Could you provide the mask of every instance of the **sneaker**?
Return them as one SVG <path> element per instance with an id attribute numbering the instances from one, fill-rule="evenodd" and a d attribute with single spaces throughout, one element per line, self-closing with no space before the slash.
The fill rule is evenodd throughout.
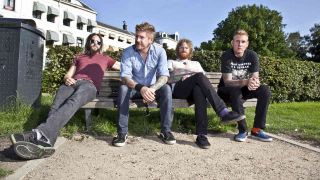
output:
<path id="1" fill-rule="evenodd" d="M 117 147 L 121 147 L 125 145 L 127 140 L 127 134 L 125 134 L 119 133 L 116 138 L 115 136 L 112 141 L 112 145 Z"/>
<path id="2" fill-rule="evenodd" d="M 251 136 L 260 140 L 260 141 L 267 142 L 271 142 L 273 139 L 269 136 L 262 130 L 260 130 L 256 133 L 253 133 L 251 130 Z"/>
<path id="3" fill-rule="evenodd" d="M 245 119 L 245 115 L 238 114 L 237 112 L 231 111 L 229 113 L 222 117 L 221 118 L 221 122 L 224 124 L 234 123 L 242 120 Z"/>
<path id="4" fill-rule="evenodd" d="M 206 136 L 204 135 L 198 135 L 196 139 L 196 143 L 200 148 L 204 149 L 208 149 L 211 145 L 208 140 Z"/>
<path id="5" fill-rule="evenodd" d="M 167 144 L 172 145 L 176 143 L 176 140 L 171 132 L 164 132 L 160 133 L 160 136 L 159 136 L 162 141 Z"/>
<path id="6" fill-rule="evenodd" d="M 238 134 L 234 136 L 234 140 L 238 142 L 242 142 L 246 141 L 248 134 L 247 132 L 239 132 Z"/>
<path id="7" fill-rule="evenodd" d="M 52 145 L 46 142 L 47 141 L 45 137 L 43 135 L 38 141 L 37 137 L 37 133 L 32 131 L 28 132 L 27 132 L 19 134 L 12 134 L 10 138 L 13 145 L 14 152 L 20 157 L 24 158 L 25 159 L 34 159 L 45 158 L 50 156 L 54 154 L 55 150 L 52 146 Z"/>

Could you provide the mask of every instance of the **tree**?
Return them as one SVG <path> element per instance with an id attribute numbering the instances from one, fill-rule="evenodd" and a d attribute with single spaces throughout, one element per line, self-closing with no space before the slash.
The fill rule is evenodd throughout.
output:
<path id="1" fill-rule="evenodd" d="M 271 10 L 264 6 L 250 5 L 252 6 L 242 6 L 232 10 L 228 15 L 226 19 L 222 21 L 218 24 L 218 28 L 213 31 L 214 38 L 213 39 L 213 45 L 216 49 L 214 50 L 225 50 L 230 48 L 230 43 L 234 34 L 237 29 L 242 29 L 248 32 L 249 36 L 249 48 L 255 50 L 258 54 L 263 55 L 271 56 L 290 57 L 295 55 L 289 49 L 285 41 L 285 35 L 282 29 L 286 26 L 282 22 L 282 17 L 278 11 Z"/>
<path id="2" fill-rule="evenodd" d="M 320 24 L 315 24 L 310 30 L 311 35 L 310 36 L 310 47 L 309 51 L 312 57 L 312 60 L 316 62 L 320 62 Z"/>
<path id="3" fill-rule="evenodd" d="M 299 32 L 292 32 L 294 33 L 289 33 L 288 38 L 287 36 L 286 41 L 288 45 L 288 46 L 292 52 L 296 53 L 296 57 L 306 60 L 308 58 L 307 55 L 308 42 L 307 44 L 308 37 L 307 36 L 301 37 Z"/>

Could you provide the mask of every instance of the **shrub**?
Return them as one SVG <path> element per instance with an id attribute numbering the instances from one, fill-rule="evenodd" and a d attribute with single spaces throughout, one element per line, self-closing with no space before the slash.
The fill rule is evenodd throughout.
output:
<path id="1" fill-rule="evenodd" d="M 103 52 L 104 54 L 109 56 L 115 60 L 120 62 L 122 53 L 122 51 L 107 51 Z"/>
<path id="2" fill-rule="evenodd" d="M 198 51 L 194 51 L 193 57 L 192 60 L 199 61 L 205 71 L 210 72 L 220 72 L 220 57 L 222 53 L 223 52 L 217 51 L 200 50 Z"/>
<path id="3" fill-rule="evenodd" d="M 276 102 L 301 101 L 316 101 L 320 100 L 320 77 L 320 64 L 312 62 L 306 61 L 302 61 L 290 59 L 278 59 L 266 57 L 261 57 L 260 60 L 261 68 L 260 75 L 262 79 L 262 82 L 267 84 L 270 86 L 272 93 L 272 100 Z"/>

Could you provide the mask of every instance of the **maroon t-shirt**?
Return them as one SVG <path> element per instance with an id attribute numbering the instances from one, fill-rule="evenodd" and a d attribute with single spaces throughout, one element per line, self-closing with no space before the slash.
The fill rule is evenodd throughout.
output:
<path id="1" fill-rule="evenodd" d="M 87 55 L 83 54 L 83 55 L 78 56 L 75 58 L 73 63 L 76 67 L 76 71 L 73 77 L 75 79 L 84 79 L 92 81 L 93 83 L 96 87 L 99 92 L 101 85 L 102 78 L 103 80 L 104 73 L 106 69 L 110 69 L 115 63 L 116 61 L 109 57 L 102 54 L 97 54 L 91 57 Z"/>

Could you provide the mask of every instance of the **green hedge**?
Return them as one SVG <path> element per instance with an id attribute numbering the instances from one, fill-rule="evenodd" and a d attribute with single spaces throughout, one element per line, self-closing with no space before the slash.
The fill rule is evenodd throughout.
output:
<path id="1" fill-rule="evenodd" d="M 280 59 L 265 57 L 260 57 L 261 70 L 260 75 L 263 84 L 267 84 L 270 86 L 272 93 L 272 101 L 275 102 L 309 101 L 320 101 L 320 63 L 301 61 L 290 59 Z M 50 59 L 43 74 L 43 92 L 54 93 L 62 82 L 63 77 L 68 69 L 75 55 L 81 53 L 83 49 L 78 47 L 56 46 L 48 50 L 47 59 Z M 205 71 L 216 72 L 220 72 L 220 57 L 223 52 L 200 50 L 194 52 L 193 59 L 199 61 L 203 67 Z M 122 52 L 103 52 L 119 62 Z"/>
<path id="2" fill-rule="evenodd" d="M 192 60 L 199 61 L 205 71 L 210 72 L 220 72 L 220 57 L 222 54 L 222 52 L 220 51 L 212 51 L 204 50 L 200 50 L 198 51 L 194 51 Z"/>
<path id="3" fill-rule="evenodd" d="M 302 61 L 290 59 L 280 59 L 265 57 L 260 57 L 261 71 L 261 75 L 262 81 L 270 86 L 272 93 L 272 100 L 276 102 L 309 101 L 320 101 L 320 64 L 312 62 L 306 61 Z"/>

